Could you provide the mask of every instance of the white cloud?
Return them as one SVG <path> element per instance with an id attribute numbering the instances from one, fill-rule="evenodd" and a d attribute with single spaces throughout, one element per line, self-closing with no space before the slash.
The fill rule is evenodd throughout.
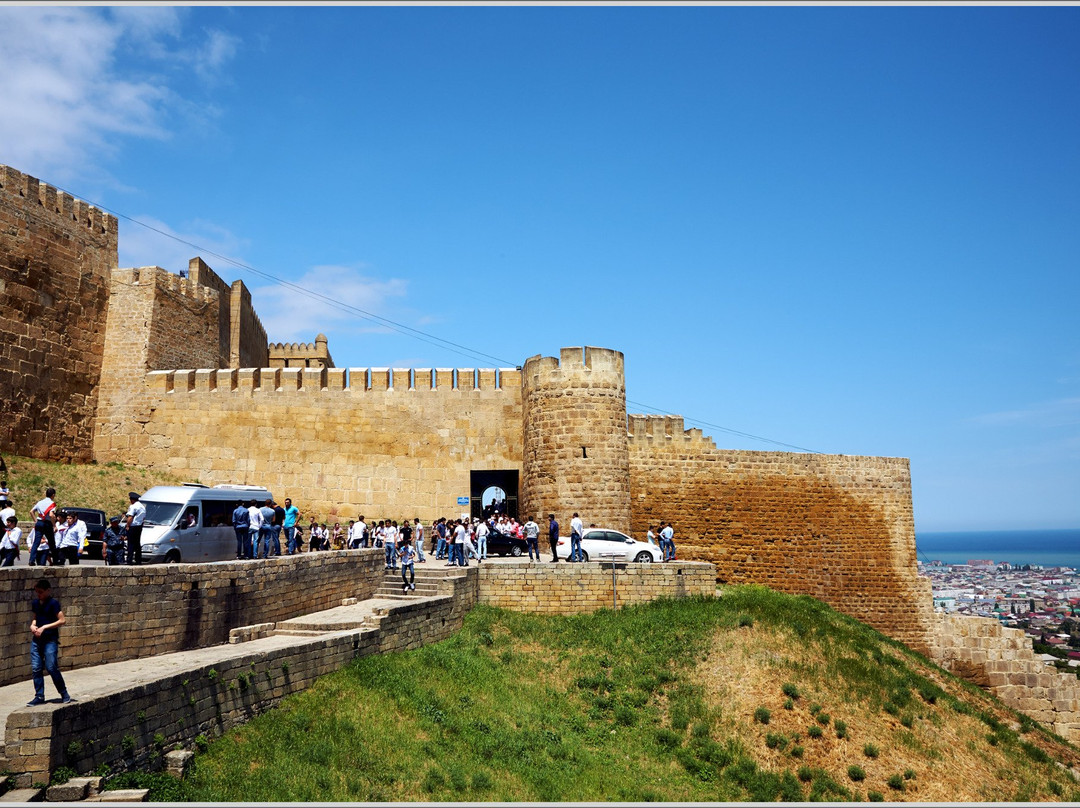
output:
<path id="1" fill-rule="evenodd" d="M 1037 404 L 1024 409 L 997 412 L 980 415 L 970 419 L 976 424 L 986 426 L 1016 426 L 1059 427 L 1080 424 L 1080 398 L 1066 398 Z"/>
<path id="2" fill-rule="evenodd" d="M 103 159 L 119 152 L 122 137 L 168 139 L 175 115 L 205 114 L 208 105 L 195 105 L 171 87 L 166 73 L 184 64 L 204 79 L 220 79 L 222 67 L 237 53 L 238 39 L 215 29 L 203 31 L 199 42 L 185 41 L 182 22 L 185 10 L 166 7 L 105 9 L 72 7 L 2 6 L 0 12 L 0 114 L 0 161 L 56 184 L 93 172 Z"/>
<path id="3" fill-rule="evenodd" d="M 328 298 L 332 301 L 306 295 L 292 287 L 277 285 L 263 285 L 252 289 L 252 300 L 271 342 L 311 341 L 318 332 L 339 337 L 364 333 L 385 331 L 386 327 L 370 320 L 352 309 L 358 309 L 399 322 L 408 322 L 393 301 L 406 297 L 407 282 L 400 279 L 379 279 L 363 274 L 363 268 L 329 265 L 312 267 L 301 277 L 287 280 L 297 286 Z"/>

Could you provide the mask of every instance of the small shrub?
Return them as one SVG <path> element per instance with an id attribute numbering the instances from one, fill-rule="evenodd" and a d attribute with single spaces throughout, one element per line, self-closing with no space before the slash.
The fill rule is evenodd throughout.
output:
<path id="1" fill-rule="evenodd" d="M 165 741 L 165 736 L 159 732 L 154 734 L 153 741 L 154 745 L 159 748 L 162 747 Z"/>
<path id="2" fill-rule="evenodd" d="M 880 792 L 874 791 L 869 791 L 867 794 L 867 801 L 872 802 L 880 802 L 884 801 L 884 796 Z"/>
<path id="3" fill-rule="evenodd" d="M 139 710 L 136 715 L 136 721 L 143 724 L 146 720 L 146 715 L 145 710 Z"/>
<path id="4" fill-rule="evenodd" d="M 446 781 L 441 771 L 436 768 L 431 768 L 426 771 L 422 784 L 423 790 L 430 794 L 445 787 Z"/>
<path id="5" fill-rule="evenodd" d="M 1038 763 L 1048 763 L 1052 760 L 1044 750 L 1037 746 L 1028 742 L 1021 742 L 1021 746 L 1030 759 Z"/>
<path id="6" fill-rule="evenodd" d="M 681 745 L 682 739 L 680 735 L 670 730 L 662 728 L 657 731 L 655 736 L 658 744 L 665 749 L 673 749 Z"/>
<path id="7" fill-rule="evenodd" d="M 135 750 L 136 742 L 134 735 L 128 734 L 123 736 L 121 743 L 122 750 L 127 754 L 130 754 Z"/>
<path id="8" fill-rule="evenodd" d="M 904 770 L 903 776 L 905 780 L 912 780 L 916 778 L 916 774 L 914 770 L 910 769 Z"/>
<path id="9" fill-rule="evenodd" d="M 752 627 L 754 623 L 753 618 L 748 615 L 744 614 L 739 616 L 738 623 L 738 627 Z"/>
<path id="10" fill-rule="evenodd" d="M 83 743 L 77 739 L 68 743 L 65 750 L 68 758 L 76 758 L 83 752 Z"/>
<path id="11" fill-rule="evenodd" d="M 852 765 L 848 767 L 848 775 L 851 780 L 857 782 L 863 781 L 866 775 L 865 770 L 861 767 L 857 765 Z"/>
<path id="12" fill-rule="evenodd" d="M 815 725 L 811 725 L 807 731 L 807 735 L 812 738 L 818 738 L 822 737 L 823 733 L 823 729 L 819 726 Z"/>
<path id="13" fill-rule="evenodd" d="M 199 752 L 206 752 L 209 747 L 209 739 L 204 734 L 200 734 L 195 739 L 195 746 Z"/>
<path id="14" fill-rule="evenodd" d="M 923 700 L 929 704 L 935 704 L 937 700 L 940 690 L 936 687 L 929 684 L 925 684 L 919 688 L 919 693 Z"/>
<path id="15" fill-rule="evenodd" d="M 281 667 L 281 671 L 282 669 L 283 674 L 288 675 L 289 671 L 289 664 L 287 661 L 283 661 Z"/>
<path id="16" fill-rule="evenodd" d="M 771 717 L 771 713 L 766 707 L 758 707 L 754 712 L 754 720 L 762 724 L 767 725 L 770 721 Z"/>
<path id="17" fill-rule="evenodd" d="M 800 781 L 804 782 L 810 782 L 813 778 L 813 773 L 809 766 L 803 765 L 797 769 L 797 776 Z"/>
<path id="18" fill-rule="evenodd" d="M 989 733 L 987 736 L 988 743 L 992 746 L 997 746 L 999 742 L 999 736 L 995 733 Z"/>
<path id="19" fill-rule="evenodd" d="M 788 698 L 783 704 L 783 708 L 786 710 L 794 710 L 794 703 L 792 699 Z"/>
<path id="20" fill-rule="evenodd" d="M 1054 795 L 1059 797 L 1063 795 L 1063 788 L 1058 782 L 1051 780 L 1048 784 L 1050 790 Z"/>
<path id="21" fill-rule="evenodd" d="M 691 733 L 693 738 L 698 739 L 704 739 L 709 738 L 710 734 L 708 724 L 704 722 L 698 722 L 694 724 Z"/>
<path id="22" fill-rule="evenodd" d="M 900 707 L 896 704 L 890 701 L 883 704 L 883 710 L 891 715 L 896 716 L 900 715 Z"/>
<path id="23" fill-rule="evenodd" d="M 816 703 L 812 703 L 809 709 L 811 714 L 815 715 L 823 709 L 822 705 Z"/>
<path id="24" fill-rule="evenodd" d="M 782 685 L 782 693 L 792 699 L 798 699 L 800 695 L 798 688 L 795 684 L 789 682 Z"/>
<path id="25" fill-rule="evenodd" d="M 863 751 L 865 756 L 874 759 L 878 758 L 880 752 L 879 748 L 872 744 L 866 744 Z"/>
<path id="26" fill-rule="evenodd" d="M 834 723 L 834 727 L 838 738 L 847 738 L 847 723 L 841 720 L 836 720 Z"/>
<path id="27" fill-rule="evenodd" d="M 914 716 L 909 713 L 905 713 L 901 718 L 901 724 L 908 729 L 912 729 L 914 725 Z"/>
<path id="28" fill-rule="evenodd" d="M 804 754 L 804 748 L 800 745 L 794 745 L 791 749 L 789 754 L 793 757 L 798 758 L 802 758 Z"/>
<path id="29" fill-rule="evenodd" d="M 623 705 L 618 705 L 615 709 L 614 715 L 616 723 L 627 727 L 632 726 L 636 723 L 637 717 L 637 711 Z"/>
<path id="30" fill-rule="evenodd" d="M 905 785 L 903 777 L 897 773 L 889 777 L 886 784 L 892 789 L 898 791 L 904 791 Z"/>
<path id="31" fill-rule="evenodd" d="M 219 675 L 215 668 L 211 668 L 207 674 L 208 678 L 212 681 L 217 681 Z"/>
<path id="32" fill-rule="evenodd" d="M 494 787 L 490 776 L 486 772 L 480 771 L 473 774 L 472 785 L 473 789 L 477 791 L 487 791 Z"/>
<path id="33" fill-rule="evenodd" d="M 831 718 L 829 714 L 822 712 L 817 714 L 816 720 L 823 726 L 827 726 L 831 723 Z"/>
<path id="34" fill-rule="evenodd" d="M 771 749 L 778 749 L 782 750 L 787 747 L 788 741 L 787 737 L 780 733 L 774 733 L 770 732 L 766 736 L 765 742 L 767 747 Z"/>

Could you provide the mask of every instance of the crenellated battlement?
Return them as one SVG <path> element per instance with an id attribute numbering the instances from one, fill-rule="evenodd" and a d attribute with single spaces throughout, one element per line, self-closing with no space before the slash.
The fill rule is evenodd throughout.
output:
<path id="1" fill-rule="evenodd" d="M 637 445 L 654 446 L 662 442 L 673 447 L 683 447 L 694 450 L 703 449 L 717 449 L 713 438 L 704 435 L 700 428 L 684 429 L 684 420 L 682 416 L 644 415 L 630 414 L 627 417 L 628 439 L 631 446 Z"/>
<path id="2" fill-rule="evenodd" d="M 113 271 L 113 282 L 135 286 L 153 286 L 157 289 L 187 298 L 196 303 L 218 305 L 221 296 L 217 290 L 199 283 L 189 278 L 184 278 L 161 267 L 155 266 L 118 269 Z"/>
<path id="3" fill-rule="evenodd" d="M 0 165 L 0 194 L 37 202 L 38 206 L 47 214 L 77 223 L 92 233 L 116 239 L 118 234 L 118 221 L 116 217 L 67 193 L 6 165 Z"/>
<path id="4" fill-rule="evenodd" d="M 487 369 L 447 369 L 333 368 L 267 367 L 262 368 L 175 370 L 150 371 L 146 375 L 146 385 L 152 391 L 163 394 L 199 392 L 203 393 L 336 392 L 358 393 L 377 392 L 420 392 L 521 391 L 521 372 L 513 368 Z"/>

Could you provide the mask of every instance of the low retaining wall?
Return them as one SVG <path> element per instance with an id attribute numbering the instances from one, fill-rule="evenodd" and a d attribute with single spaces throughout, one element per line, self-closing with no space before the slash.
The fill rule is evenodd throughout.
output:
<path id="1" fill-rule="evenodd" d="M 14 567 L 0 569 L 0 685 L 28 679 L 30 670 L 29 647 L 33 586 L 40 577 L 48 578 L 68 620 L 61 632 L 61 666 L 64 670 L 226 643 L 232 629 L 253 624 L 278 621 L 338 606 L 344 597 L 369 598 L 382 578 L 383 554 L 377 549 L 311 553 L 256 561 L 239 561 L 210 564 L 178 564 L 135 567 L 72 566 L 41 568 Z"/>
<path id="2" fill-rule="evenodd" d="M 654 564 L 616 563 L 613 582 L 612 564 L 607 562 L 578 564 L 539 562 L 533 564 L 481 564 L 477 597 L 479 602 L 514 611 L 566 615 L 588 613 L 615 606 L 615 589 L 618 607 L 647 602 L 662 597 L 713 596 L 716 591 L 715 565 L 705 562 L 673 562 Z"/>
<path id="3" fill-rule="evenodd" d="M 8 717 L 4 751 L 20 785 L 48 781 L 50 772 L 63 765 L 82 773 L 92 772 L 104 763 L 114 769 L 159 768 L 163 754 L 179 744 L 190 749 L 200 735 L 211 739 L 277 705 L 285 696 L 307 689 L 319 677 L 342 668 L 355 658 L 388 651 L 411 650 L 446 638 L 461 628 L 464 617 L 475 603 L 476 580 L 475 575 L 444 580 L 439 596 L 376 609 L 365 625 L 306 639 L 282 636 L 228 646 L 233 652 L 228 658 L 189 667 L 164 677 L 126 686 L 102 698 L 55 707 L 20 710 Z M 302 618 L 277 628 L 305 630 Z"/>
<path id="4" fill-rule="evenodd" d="M 1044 663 L 1033 651 L 1031 641 L 1022 630 L 1003 627 L 996 619 L 939 613 L 935 615 L 932 658 L 937 664 L 993 693 L 1006 704 L 1038 721 L 1069 741 L 1080 744 L 1080 682 L 1074 674 L 1060 672 Z"/>

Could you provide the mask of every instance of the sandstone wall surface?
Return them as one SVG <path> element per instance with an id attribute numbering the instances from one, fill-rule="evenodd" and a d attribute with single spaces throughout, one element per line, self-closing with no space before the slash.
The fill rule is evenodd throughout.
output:
<path id="1" fill-rule="evenodd" d="M 936 663 L 956 674 L 990 691 L 1009 706 L 1026 714 L 1073 743 L 1080 743 L 1080 682 L 1073 673 L 1060 672 L 1046 664 L 1034 654 L 1031 641 L 1022 630 L 1003 627 L 996 619 L 941 613 L 935 613 L 933 619 L 931 657 Z"/>
<path id="2" fill-rule="evenodd" d="M 131 399 L 114 412 L 105 413 L 95 446 L 96 459 L 168 469 L 183 479 L 209 484 L 232 483 L 266 485 L 279 501 L 289 496 L 305 516 L 343 521 L 361 514 L 370 519 L 420 518 L 427 524 L 439 516 L 454 516 L 469 508 L 457 504 L 457 497 L 470 495 L 470 470 L 521 470 L 521 381 L 517 370 L 434 370 L 251 368 L 246 369 L 155 372 L 145 375 Z"/>
<path id="3" fill-rule="evenodd" d="M 227 642 L 231 629 L 258 623 L 275 622 L 339 605 L 344 597 L 367 598 L 377 588 L 383 566 L 381 549 L 323 552 L 282 557 L 263 561 L 166 565 L 139 568 L 74 566 L 50 568 L 45 572 L 69 622 L 61 631 L 62 668 L 70 669 L 190 649 Z M 33 585 L 43 572 L 35 568 L 0 568 L 0 625 L 7 627 L 0 638 L 0 685 L 25 680 L 30 669 L 28 633 Z"/>
<path id="4" fill-rule="evenodd" d="M 0 392 L 4 417 L 0 432 L 0 451 L 55 460 L 90 461 L 92 453 L 93 425 L 104 345 L 109 273 L 117 264 L 118 219 L 10 167 L 0 165 L 0 298 L 6 302 L 0 322 Z"/>
<path id="5" fill-rule="evenodd" d="M 672 521 L 679 558 L 714 562 L 719 580 L 726 583 L 759 583 L 784 592 L 810 595 L 925 653 L 930 643 L 932 599 L 929 581 L 917 575 L 909 464 L 907 459 L 790 453 L 720 450 L 698 430 L 684 431 L 681 417 L 629 416 L 629 446 L 633 535 L 642 540 L 649 526 Z"/>
<path id="6" fill-rule="evenodd" d="M 595 524 L 625 531 L 629 529 L 630 498 L 623 353 L 613 350 L 589 347 L 562 348 L 560 358 L 535 356 L 527 360 L 523 368 L 523 405 L 524 433 L 522 495 L 523 515 L 535 515 L 541 521 L 554 512 L 565 535 L 569 535 L 571 514 L 578 512 L 586 525 Z"/>
<path id="7" fill-rule="evenodd" d="M 540 562 L 533 565 L 481 564 L 477 601 L 508 610 L 544 614 L 574 615 L 647 602 L 663 597 L 715 596 L 716 574 L 713 564 L 697 562 L 680 562 L 661 564 L 616 564 L 614 580 L 610 563 L 554 564 Z"/>

